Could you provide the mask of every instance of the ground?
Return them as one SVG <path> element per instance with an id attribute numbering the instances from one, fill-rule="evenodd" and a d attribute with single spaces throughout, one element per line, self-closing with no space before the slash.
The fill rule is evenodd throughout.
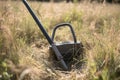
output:
<path id="1" fill-rule="evenodd" d="M 74 68 L 70 71 L 66 71 L 56 70 L 56 68 L 53 64 L 49 53 L 49 45 L 47 41 L 35 23 L 31 16 L 22 2 L 12 1 L 0 1 L 0 19 L 1 21 L 0 26 L 0 30 L 3 31 L 2 27 L 5 26 L 9 29 L 10 33 L 13 40 L 8 39 L 10 36 L 6 36 L 5 38 L 8 43 L 9 40 L 8 44 L 2 42 L 2 37 L 0 41 L 4 44 L 1 45 L 8 45 L 7 49 L 6 50 L 10 48 L 10 52 L 7 53 L 9 54 L 14 53 L 19 55 L 19 64 L 17 65 L 21 65 L 25 66 L 25 67 L 18 76 L 18 78 L 22 78 L 26 76 L 23 75 L 27 75 L 25 80 L 79 80 L 100 80 L 101 78 L 104 80 L 119 80 L 119 75 L 118 77 L 120 61 L 119 63 L 120 55 L 119 50 L 120 46 L 119 42 L 120 40 L 119 36 L 120 30 L 120 5 L 116 4 L 103 4 L 91 3 L 93 4 L 87 3 L 63 3 L 65 2 L 59 3 L 49 3 L 33 2 L 29 2 L 30 5 L 36 14 L 39 18 L 49 35 L 51 35 L 53 29 L 55 25 L 61 23 L 66 22 L 70 23 L 73 27 L 78 41 L 80 41 L 83 43 L 85 51 L 85 59 L 78 61 L 84 61 L 85 65 L 80 69 L 76 69 Z M 65 41 L 72 40 L 71 34 L 69 34 L 69 29 L 65 28 L 67 29 L 62 29 L 58 30 L 56 38 L 56 40 L 60 42 Z M 9 43 L 10 44 L 12 44 L 13 42 L 15 47 L 10 47 Z M 1 51 L 3 53 L 1 49 L 6 48 L 0 45 Z M 15 57 L 12 57 L 13 60 L 16 60 Z M 11 65 L 7 63 L 8 67 Z M 8 73 L 10 72 L 8 71 L 4 71 Z M 4 36 L 5 32 L 4 34 L 0 34 Z"/>

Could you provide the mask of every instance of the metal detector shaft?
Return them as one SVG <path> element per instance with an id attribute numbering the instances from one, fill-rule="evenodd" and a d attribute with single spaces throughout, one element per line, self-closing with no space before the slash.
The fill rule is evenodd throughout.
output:
<path id="1" fill-rule="evenodd" d="M 49 43 L 52 47 L 52 48 L 55 52 L 55 54 L 57 58 L 61 63 L 63 66 L 64 70 L 68 70 L 68 67 L 64 61 L 62 56 L 58 49 L 57 48 L 52 40 L 47 33 L 46 30 L 45 30 L 37 17 L 30 7 L 26 0 L 23 0 L 23 2 L 26 7 L 32 16 L 35 21 L 39 27 L 39 28 L 42 32 L 44 36 L 45 36 Z"/>

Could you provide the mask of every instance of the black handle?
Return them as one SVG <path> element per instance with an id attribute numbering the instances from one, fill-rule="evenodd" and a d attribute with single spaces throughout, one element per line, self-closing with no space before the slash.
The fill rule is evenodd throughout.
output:
<path id="1" fill-rule="evenodd" d="M 53 42 L 46 31 L 38 18 L 32 10 L 26 0 L 23 0 L 23 2 L 30 13 L 35 21 L 39 28 L 47 39 L 50 45 L 54 44 L 53 43 Z"/>
<path id="2" fill-rule="evenodd" d="M 24 4 L 30 13 L 37 24 L 39 28 L 42 32 L 48 41 L 49 43 L 52 47 L 52 48 L 55 52 L 56 56 L 63 66 L 64 70 L 68 70 L 68 67 L 64 61 L 62 56 L 58 49 L 57 48 L 55 44 L 54 46 L 54 43 L 47 33 L 46 31 L 40 22 L 38 18 L 32 10 L 26 0 L 22 0 Z"/>
<path id="3" fill-rule="evenodd" d="M 53 28 L 52 38 L 51 38 L 53 42 L 54 40 L 54 38 L 56 30 L 60 27 L 62 27 L 66 26 L 70 28 L 74 41 L 75 44 L 77 42 L 75 34 L 71 24 L 67 23 L 60 23 L 62 24 L 57 24 L 59 25 L 55 26 L 54 30 Z"/>

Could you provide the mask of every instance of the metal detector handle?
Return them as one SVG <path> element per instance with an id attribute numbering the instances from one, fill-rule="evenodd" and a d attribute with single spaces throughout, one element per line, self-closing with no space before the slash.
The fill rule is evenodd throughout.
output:
<path id="1" fill-rule="evenodd" d="M 52 38 L 51 38 L 53 42 L 54 40 L 54 38 L 56 30 L 60 27 L 62 27 L 66 26 L 70 28 L 74 41 L 74 43 L 77 43 L 76 37 L 73 29 L 71 24 L 67 23 L 60 23 L 62 24 L 57 24 L 59 25 L 55 26 L 54 30 L 53 28 Z"/>

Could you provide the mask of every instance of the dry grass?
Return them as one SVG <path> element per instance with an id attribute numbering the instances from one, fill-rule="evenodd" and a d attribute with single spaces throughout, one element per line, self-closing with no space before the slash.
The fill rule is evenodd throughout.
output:
<path id="1" fill-rule="evenodd" d="M 78 41 L 82 42 L 85 48 L 86 54 L 86 59 L 85 57 L 86 65 L 81 70 L 75 69 L 70 70 L 72 71 L 63 71 L 55 70 L 55 68 L 51 63 L 49 59 L 50 53 L 49 55 L 48 48 L 49 44 L 48 43 L 38 28 L 31 16 L 28 12 L 24 5 L 20 1 L 18 2 L 6 1 L 8 2 L 2 1 L 0 1 L 0 33 L 0 50 L 5 49 L 2 45 L 9 47 L 12 45 L 16 46 L 11 48 L 12 51 L 20 56 L 19 63 L 21 65 L 26 65 L 30 70 L 24 75 L 28 74 L 28 75 L 30 79 L 24 79 L 27 80 L 102 80 L 115 80 L 119 80 L 120 58 L 120 46 L 119 42 L 120 40 L 119 36 L 120 32 L 120 9 L 119 11 L 120 6 L 119 5 L 109 4 L 99 4 L 79 3 L 81 4 L 75 3 L 76 4 L 71 3 L 65 4 L 67 3 L 48 3 L 30 2 L 31 5 L 33 9 L 40 19 L 40 20 L 43 24 L 47 32 L 50 34 L 52 33 L 52 30 L 56 24 L 58 24 L 62 22 L 68 22 L 72 24 L 76 34 Z M 70 35 L 68 29 L 62 29 L 57 32 L 56 40 L 61 41 L 66 40 L 64 41 L 71 40 L 72 40 L 71 33 Z M 6 39 L 4 43 L 2 41 L 4 37 Z M 1 38 L 2 34 L 3 38 Z M 9 74 L 9 71 L 5 71 L 8 72 Z"/>

